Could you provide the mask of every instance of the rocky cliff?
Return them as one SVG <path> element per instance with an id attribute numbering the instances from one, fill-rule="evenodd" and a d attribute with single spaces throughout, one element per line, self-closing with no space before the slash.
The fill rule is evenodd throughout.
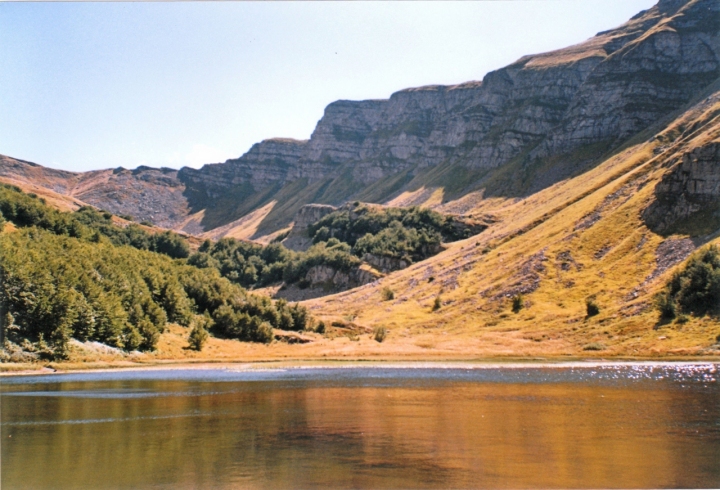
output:
<path id="1" fill-rule="evenodd" d="M 309 204 L 302 207 L 296 214 L 294 220 L 292 229 L 289 234 L 283 241 L 283 245 L 292 250 L 300 251 L 308 249 L 312 244 L 311 238 L 308 235 L 308 227 L 321 219 L 325 216 L 339 209 L 330 205 Z"/>
<path id="2" fill-rule="evenodd" d="M 441 204 L 477 190 L 484 196 L 523 197 L 588 168 L 632 138 L 687 105 L 720 76 L 720 4 L 715 0 L 664 0 L 615 29 L 603 32 L 580 44 L 552 52 L 528 56 L 477 81 L 451 86 L 428 86 L 398 91 L 387 100 L 339 101 L 329 104 L 309 140 L 271 139 L 256 144 L 240 158 L 195 169 L 183 168 L 179 172 L 147 169 L 117 172 L 106 180 L 134 191 L 124 194 L 118 191 L 95 190 L 84 193 L 91 203 L 113 211 L 136 215 L 166 226 L 181 227 L 189 214 L 202 212 L 202 226 L 205 230 L 224 225 L 274 201 L 273 208 L 257 231 L 260 236 L 288 225 L 301 207 L 309 203 L 338 205 L 350 199 L 384 203 L 400 195 L 425 189 L 438 190 L 435 201 L 427 201 L 428 192 L 415 204 Z M 153 190 L 165 186 L 171 199 L 166 206 L 153 205 Z"/>
<path id="3" fill-rule="evenodd" d="M 720 228 L 720 141 L 716 141 L 697 148 L 684 154 L 680 163 L 664 176 L 655 189 L 656 201 L 643 212 L 646 223 L 657 232 L 666 233 L 675 231 L 699 234 L 712 232 Z M 696 229 L 687 228 L 687 223 L 692 223 Z"/>
<path id="4" fill-rule="evenodd" d="M 481 82 L 471 82 L 454 86 L 432 86 L 403 90 L 392 95 L 388 100 L 340 101 L 329 104 L 309 141 L 269 140 L 256 144 L 246 155 L 221 165 L 207 166 L 200 170 L 182 169 L 181 178 L 191 186 L 200 183 L 210 189 L 248 182 L 257 187 L 304 178 L 310 182 L 322 180 L 345 169 L 342 164 L 353 161 L 352 176 L 356 182 L 367 184 L 406 168 L 435 166 L 450 160 L 473 168 L 493 169 L 523 154 L 527 159 L 552 157 L 595 143 L 618 144 L 690 101 L 695 94 L 720 76 L 720 43 L 718 35 L 720 4 L 711 0 L 663 1 L 617 29 L 604 32 L 579 45 L 549 53 L 525 57 L 505 68 L 488 74 Z"/>

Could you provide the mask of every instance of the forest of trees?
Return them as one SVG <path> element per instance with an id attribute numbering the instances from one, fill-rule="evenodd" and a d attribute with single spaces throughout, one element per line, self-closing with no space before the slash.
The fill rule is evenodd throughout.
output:
<path id="1" fill-rule="evenodd" d="M 455 220 L 430 210 L 386 208 L 357 204 L 330 214 L 308 229 L 314 243 L 306 252 L 294 252 L 277 243 L 264 246 L 228 238 L 204 242 L 195 254 L 184 237 L 171 231 L 157 232 L 134 223 L 124 226 L 115 225 L 113 214 L 87 206 L 73 212 L 62 212 L 48 206 L 43 199 L 10 185 L 0 184 L 0 229 L 9 221 L 18 229 L 0 234 L 0 314 L 5 342 L 36 344 L 52 358 L 66 358 L 70 338 L 97 341 L 126 350 L 153 350 L 168 321 L 185 326 L 192 330 L 191 343 L 201 348 L 207 330 L 218 336 L 254 342 L 271 342 L 273 327 L 289 330 L 309 329 L 313 323 L 305 307 L 248 293 L 246 289 L 281 282 L 304 285 L 309 269 L 322 264 L 347 273 L 360 265 L 365 254 L 402 259 L 410 263 L 439 252 L 441 242 L 465 238 L 471 231 L 458 226 Z"/>
<path id="2" fill-rule="evenodd" d="M 174 258 L 187 258 L 191 251 L 186 239 L 176 233 L 169 231 L 154 234 L 146 231 L 135 223 L 123 228 L 113 224 L 111 213 L 100 211 L 87 205 L 73 213 L 61 212 L 46 205 L 45 201 L 33 194 L 25 194 L 18 187 L 0 183 L 0 214 L 7 220 L 19 227 L 36 227 L 50 231 L 54 234 L 99 241 L 100 236 L 106 236 L 114 245 L 128 245 L 141 250 L 148 250 L 164 254 Z"/>
<path id="3" fill-rule="evenodd" d="M 91 208 L 85 208 L 73 213 L 62 213 L 48 207 L 39 199 L 10 186 L 2 186 L 0 190 L 0 227 L 8 220 L 20 229 L 0 233 L 0 303 L 4 340 L 19 345 L 29 342 L 47 349 L 49 356 L 58 359 L 67 357 L 69 339 L 94 340 L 129 351 L 154 349 L 167 323 L 172 322 L 192 328 L 200 325 L 218 336 L 248 341 L 271 342 L 273 327 L 300 331 L 310 326 L 311 319 L 304 307 L 252 294 L 222 277 L 216 268 L 200 268 L 189 265 L 185 259 L 172 259 L 173 255 L 186 255 L 184 239 L 173 233 L 152 235 L 137 228 L 141 233 L 135 234 L 110 223 L 110 218 Z"/>
<path id="4" fill-rule="evenodd" d="M 441 249 L 441 242 L 450 242 L 467 237 L 479 230 L 463 226 L 456 218 L 445 216 L 432 210 L 415 207 L 409 208 L 383 208 L 358 203 L 350 209 L 343 209 L 333 212 L 309 227 L 308 232 L 313 241 L 313 246 L 305 252 L 293 252 L 276 243 L 265 246 L 224 238 L 214 243 L 208 240 L 200 248 L 198 252 L 189 258 L 189 263 L 202 268 L 216 268 L 228 279 L 245 287 L 257 287 L 283 281 L 287 284 L 302 283 L 307 273 L 313 266 L 325 265 L 339 271 L 348 272 L 362 263 L 362 259 L 366 254 L 403 260 L 408 264 L 419 261 L 438 253 Z"/>

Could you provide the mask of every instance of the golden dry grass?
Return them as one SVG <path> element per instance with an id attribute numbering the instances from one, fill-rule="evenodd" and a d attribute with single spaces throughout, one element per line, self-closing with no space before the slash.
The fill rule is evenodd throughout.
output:
<path id="1" fill-rule="evenodd" d="M 241 240 L 249 240 L 257 233 L 259 226 L 276 205 L 278 201 L 274 200 L 239 219 L 220 227 L 211 230 L 202 234 L 201 238 L 210 238 L 216 240 L 225 237 L 233 238 Z"/>
<path id="2" fill-rule="evenodd" d="M 720 333 L 720 323 L 714 318 L 693 318 L 686 323 L 660 324 L 653 303 L 655 294 L 664 286 L 674 267 L 646 282 L 656 266 L 655 249 L 665 239 L 649 230 L 639 216 L 653 198 L 654 186 L 680 154 L 719 137 L 718 104 L 701 106 L 680 118 L 655 140 L 628 148 L 582 175 L 557 184 L 523 200 L 496 200 L 492 203 L 481 203 L 476 207 L 503 220 L 477 236 L 451 245 L 446 252 L 362 288 L 306 302 L 316 316 L 330 320 L 353 312 L 357 324 L 370 328 L 381 325 L 390 328 L 389 345 L 421 347 L 426 355 L 479 356 L 718 356 L 720 349 L 715 340 Z M 537 289 L 524 296 L 526 307 L 514 314 L 510 308 L 512 289 L 532 281 L 533 273 L 538 281 Z M 600 307 L 600 314 L 587 319 L 585 301 L 591 296 Z M 395 301 L 383 302 L 380 291 L 387 286 L 395 292 Z M 662 153 L 653 150 L 670 141 L 671 147 Z M 442 305 L 438 310 L 432 307 L 438 296 Z M 543 266 L 528 275 L 534 263 Z M 708 237 L 705 242 L 719 242 L 718 238 Z"/>
<path id="3" fill-rule="evenodd" d="M 315 316 L 331 326 L 325 335 L 308 333 L 309 343 L 292 345 L 282 342 L 263 345 L 211 338 L 201 353 L 187 350 L 187 329 L 172 325 L 161 338 L 157 353 L 114 356 L 79 355 L 74 359 L 95 366 L 133 363 L 330 360 L 457 360 L 537 358 L 573 359 L 580 358 L 715 358 L 720 357 L 720 322 L 714 318 L 692 318 L 686 322 L 660 323 L 652 299 L 679 265 L 655 276 L 657 247 L 666 239 L 646 228 L 640 214 L 652 200 L 655 185 L 684 152 L 720 138 L 720 103 L 707 100 L 679 117 L 654 139 L 624 149 L 586 173 L 558 183 L 525 199 L 482 199 L 482 190 L 442 206 L 446 209 L 457 208 L 470 215 L 492 214 L 499 221 L 479 235 L 450 245 L 443 253 L 361 288 L 305 302 Z M 537 282 L 537 288 L 524 294 L 524 307 L 517 313 L 511 312 L 511 296 L 515 288 Z M 374 327 L 387 327 L 388 336 L 381 344 L 371 338 Z M 601 313 L 587 318 L 585 301 L 592 296 Z M 383 302 L 382 291 L 386 286 L 393 290 L 395 299 Z M 720 243 L 720 238 L 711 235 L 697 242 Z M 422 197 L 442 195 L 441 187 Z"/>

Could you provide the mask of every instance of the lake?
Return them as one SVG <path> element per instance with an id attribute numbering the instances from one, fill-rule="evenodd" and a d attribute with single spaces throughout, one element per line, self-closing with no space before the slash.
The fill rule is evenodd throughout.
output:
<path id="1" fill-rule="evenodd" d="M 718 364 L 520 365 L 378 366 L 269 369 L 244 368 L 124 371 L 5 377 L 1 379 L 1 481 L 3 489 L 138 488 L 169 489 L 216 488 L 506 488 L 720 487 L 720 394 Z"/>

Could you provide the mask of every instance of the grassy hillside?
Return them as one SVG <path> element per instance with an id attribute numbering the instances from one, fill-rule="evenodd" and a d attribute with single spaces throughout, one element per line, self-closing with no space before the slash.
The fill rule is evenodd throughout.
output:
<path id="1" fill-rule="evenodd" d="M 126 354 L 77 351 L 73 359 L 121 362 L 130 360 L 187 359 L 426 359 L 636 357 L 711 357 L 720 355 L 720 325 L 715 308 L 679 308 L 674 318 L 663 317 L 657 299 L 671 293 L 677 302 L 685 283 L 680 273 L 688 263 L 692 272 L 704 258 L 689 258 L 699 247 L 720 243 L 717 232 L 701 235 L 655 233 L 642 221 L 642 212 L 655 200 L 654 186 L 682 160 L 682 156 L 700 146 L 720 140 L 720 100 L 711 96 L 687 111 L 657 134 L 647 134 L 611 155 L 594 168 L 526 198 L 480 198 L 473 192 L 443 205 L 462 209 L 466 216 L 493 216 L 489 227 L 481 234 L 449 244 L 443 252 L 360 288 L 305 303 L 316 318 L 324 322 L 325 333 L 307 333 L 262 347 L 214 337 L 202 352 L 187 350 L 189 328 L 169 323 L 157 339 L 156 349 L 148 354 Z M 685 221 L 688 229 L 707 230 L 700 215 Z M 3 240 L 24 236 L 11 224 L 6 224 Z"/>
<path id="2" fill-rule="evenodd" d="M 698 246 L 719 241 L 717 232 L 702 236 L 675 235 L 663 236 L 653 233 L 641 219 L 641 212 L 654 200 L 654 187 L 681 155 L 699 146 L 720 139 L 720 101 L 711 96 L 684 114 L 655 138 L 629 145 L 593 169 L 523 199 L 497 199 L 468 210 L 468 214 L 492 212 L 501 221 L 479 235 L 451 245 L 445 252 L 359 289 L 309 302 L 311 311 L 327 320 L 373 329 L 383 325 L 390 333 L 384 343 L 403 349 L 413 346 L 431 355 L 512 356 L 585 356 L 720 355 L 720 321 L 711 313 L 668 321 L 661 318 L 655 298 L 684 260 Z M 391 290 L 395 299 L 385 302 L 386 290 Z"/>
<path id="3" fill-rule="evenodd" d="M 98 342 L 108 348 L 126 351 L 155 351 L 161 336 L 169 323 L 187 328 L 187 340 L 190 347 L 200 351 L 210 332 L 224 338 L 268 343 L 274 339 L 273 328 L 302 331 L 311 321 L 304 308 L 249 293 L 224 278 L 213 268 L 200 269 L 190 265 L 183 259 L 190 253 L 186 240 L 171 232 L 153 234 L 134 226 L 120 227 L 113 224 L 111 214 L 84 207 L 73 213 L 60 212 L 46 205 L 42 198 L 25 194 L 13 186 L 1 185 L 0 190 L 0 356 L 0 361 L 70 359 L 72 341 Z"/>

